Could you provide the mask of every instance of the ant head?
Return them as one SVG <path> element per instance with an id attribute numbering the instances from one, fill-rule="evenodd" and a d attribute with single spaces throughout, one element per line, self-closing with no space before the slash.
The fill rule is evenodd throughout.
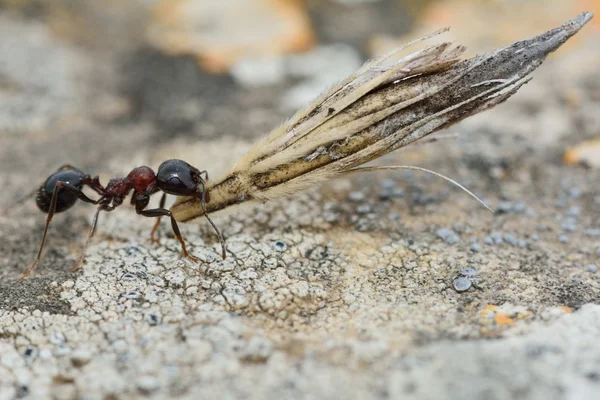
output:
<path id="1" fill-rule="evenodd" d="M 47 179 L 39 188 L 36 195 L 36 203 L 39 209 L 45 212 L 49 211 L 54 188 L 59 181 L 66 183 L 78 189 L 82 189 L 85 180 L 88 175 L 77 169 L 72 167 L 64 167 L 59 170 L 48 177 Z M 71 192 L 65 191 L 63 190 L 58 194 L 55 212 L 59 213 L 72 207 L 78 199 L 76 195 Z"/>
<path id="2" fill-rule="evenodd" d="M 201 172 L 197 169 L 184 161 L 175 159 L 171 159 L 164 162 L 159 166 L 157 174 L 157 184 L 159 189 L 166 193 L 179 196 L 194 195 L 199 192 L 198 188 L 198 184 L 204 180 L 201 177 Z"/>

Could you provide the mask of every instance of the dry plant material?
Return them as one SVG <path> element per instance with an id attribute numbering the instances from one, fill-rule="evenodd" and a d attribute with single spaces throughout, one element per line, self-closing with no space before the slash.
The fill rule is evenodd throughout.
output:
<path id="1" fill-rule="evenodd" d="M 444 32 L 444 30 L 414 41 L 379 58 L 370 61 L 353 74 L 326 91 L 311 104 L 257 143 L 220 179 L 207 182 L 206 190 L 209 195 L 204 208 L 199 197 L 180 197 L 171 209 L 176 220 L 184 222 L 243 203 L 267 201 L 294 194 L 309 187 L 355 171 L 376 169 L 359 166 L 408 145 L 437 131 L 503 102 L 531 79 L 528 75 L 541 65 L 548 54 L 558 48 L 577 32 L 592 18 L 593 14 L 587 12 L 543 34 L 467 60 L 459 59 L 466 48 L 450 43 L 435 44 L 405 56 L 400 55 L 401 51 Z M 401 169 L 407 166 L 390 166 L 385 169 Z"/>

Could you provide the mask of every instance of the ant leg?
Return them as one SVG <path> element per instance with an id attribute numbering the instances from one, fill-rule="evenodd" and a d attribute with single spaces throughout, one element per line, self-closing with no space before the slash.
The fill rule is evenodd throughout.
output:
<path id="1" fill-rule="evenodd" d="M 67 183 L 59 181 L 55 185 L 52 196 L 42 240 L 36 259 L 23 275 L 20 279 L 21 280 L 28 278 L 40 260 L 41 255 L 45 242 L 49 225 L 52 220 L 55 213 L 57 203 L 58 195 L 61 189 L 69 191 L 73 193 L 81 200 L 88 203 L 98 204 L 98 201 L 90 199 L 79 189 Z"/>
<path id="2" fill-rule="evenodd" d="M 148 203 L 148 198 L 145 196 L 141 196 L 143 197 L 136 198 L 136 212 L 140 215 L 147 217 L 159 217 L 166 216 L 170 217 L 172 229 L 176 237 L 180 243 L 182 247 L 182 251 L 185 257 L 195 262 L 200 261 L 195 257 L 188 253 L 186 248 L 185 243 L 181 234 L 176 221 L 171 211 L 163 208 L 159 208 L 148 210 L 142 210 Z"/>
<path id="3" fill-rule="evenodd" d="M 159 237 L 156 237 L 156 233 L 159 227 L 161 217 L 160 215 L 157 219 L 153 228 L 150 235 L 152 244 L 153 243 L 158 243 L 159 241 Z M 163 209 L 165 204 L 166 197 L 166 193 L 163 193 L 160 201 L 159 208 Z"/>
<path id="4" fill-rule="evenodd" d="M 204 183 L 205 182 L 201 181 L 199 182 L 202 186 L 202 190 L 201 205 L 203 212 L 203 214 L 208 221 L 211 225 L 216 233 L 220 242 L 222 251 L 222 259 L 225 260 L 226 258 L 226 250 L 224 238 L 219 230 L 208 215 L 206 209 L 206 188 Z"/>
<path id="5" fill-rule="evenodd" d="M 207 181 L 209 180 L 208 174 L 207 170 L 202 170 L 204 171 L 200 171 L 199 176 L 200 174 L 200 178 L 203 173 L 205 176 L 204 180 Z"/>
<path id="6" fill-rule="evenodd" d="M 105 188 L 103 186 L 99 181 L 99 176 L 91 177 L 88 175 L 86 179 L 84 181 L 84 185 L 88 186 L 97 193 L 102 196 L 105 192 Z"/>
<path id="7" fill-rule="evenodd" d="M 67 163 L 62 165 L 57 169 L 57 173 L 59 171 L 62 171 L 68 169 L 77 169 L 77 168 L 70 164 Z"/>
<path id="8" fill-rule="evenodd" d="M 182 247 L 182 251 L 185 257 L 195 262 L 199 261 L 197 258 L 191 255 L 187 251 L 186 246 L 175 219 L 170 211 L 166 209 L 156 208 L 158 209 L 145 210 L 141 210 L 137 213 L 146 217 L 159 217 L 166 216 L 170 217 L 172 229 L 176 237 L 180 243 Z"/>
<path id="9" fill-rule="evenodd" d="M 105 211 L 110 212 L 115 208 L 101 205 L 96 211 L 92 221 L 89 233 L 86 242 L 82 251 L 80 255 L 76 261 L 73 265 L 69 270 L 69 272 L 73 272 L 79 268 L 85 256 L 86 251 L 91 241 L 91 240 L 95 233 L 100 211 Z"/>

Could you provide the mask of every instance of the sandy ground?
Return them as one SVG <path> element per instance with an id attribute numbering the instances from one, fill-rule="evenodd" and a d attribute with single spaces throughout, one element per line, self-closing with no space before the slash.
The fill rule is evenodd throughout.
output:
<path id="1" fill-rule="evenodd" d="M 162 225 L 160 245 L 148 240 L 153 221 L 137 216 L 128 206 L 101 217 L 99 231 L 79 272 L 66 272 L 80 252 L 94 209 L 82 204 L 54 219 L 46 250 L 34 277 L 23 282 L 17 280 L 36 254 L 45 218 L 30 200 L 0 220 L 0 399 L 39 398 L 307 398 L 592 399 L 600 390 L 600 206 L 600 170 L 562 164 L 565 148 L 600 134 L 600 35 L 588 35 L 578 47 L 548 60 L 534 75 L 534 80 L 509 102 L 450 129 L 459 138 L 400 151 L 379 162 L 419 165 L 451 176 L 479 195 L 497 211 L 492 215 L 464 193 L 437 178 L 413 172 L 356 175 L 275 203 L 214 218 L 225 234 L 230 258 L 220 262 L 218 241 L 205 222 L 183 225 L 182 231 L 199 263 L 184 260 L 166 222 Z M 47 34 L 47 26 L 34 18 L 19 18 L 0 12 L 0 166 L 0 204 L 6 205 L 38 184 L 51 170 L 68 161 L 106 179 L 124 175 L 135 165 L 157 166 L 166 158 L 182 158 L 217 175 L 249 147 L 252 140 L 279 123 L 290 112 L 279 106 L 299 93 L 295 77 L 264 87 L 247 87 L 226 76 L 215 77 L 200 71 L 189 57 L 168 57 L 149 49 L 108 53 L 98 48 L 77 46 Z"/>

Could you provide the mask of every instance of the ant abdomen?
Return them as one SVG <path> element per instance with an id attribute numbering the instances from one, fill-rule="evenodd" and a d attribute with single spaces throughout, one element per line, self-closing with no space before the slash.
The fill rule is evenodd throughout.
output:
<path id="1" fill-rule="evenodd" d="M 58 181 L 66 183 L 78 189 L 82 189 L 84 179 L 87 175 L 81 171 L 71 167 L 70 168 L 60 170 L 51 175 L 39 188 L 36 195 L 36 203 L 39 209 L 47 213 L 50 209 L 51 201 L 54 189 Z M 58 213 L 66 210 L 70 208 L 74 205 L 78 198 L 72 191 L 63 190 L 58 193 L 55 213 Z"/>

